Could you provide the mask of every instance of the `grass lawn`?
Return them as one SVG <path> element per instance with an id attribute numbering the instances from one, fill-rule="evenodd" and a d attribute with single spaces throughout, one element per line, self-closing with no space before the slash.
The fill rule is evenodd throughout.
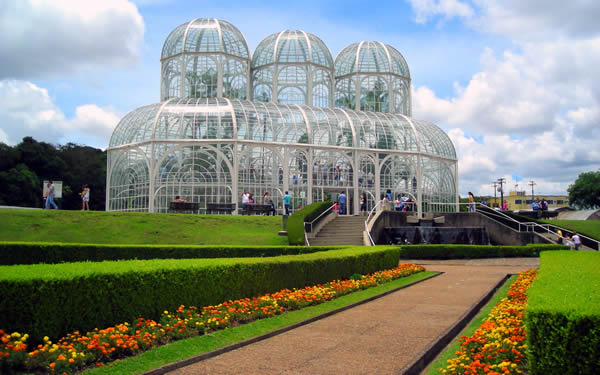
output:
<path id="1" fill-rule="evenodd" d="M 38 241 L 71 243 L 152 244 L 241 245 L 249 244 L 256 245 L 287 245 L 287 237 L 279 236 L 278 232 L 282 227 L 282 217 L 214 215 L 132 213 L 93 211 L 0 209 L 0 239 L 7 241 Z"/>
<path id="2" fill-rule="evenodd" d="M 585 220 L 587 221 L 579 220 L 541 220 L 542 222 L 554 225 L 568 229 L 598 240 L 600 240 L 600 220 Z"/>
<path id="3" fill-rule="evenodd" d="M 128 358 L 113 364 L 112 368 L 107 366 L 86 371 L 85 373 L 93 375 L 110 374 L 135 374 L 142 373 L 167 364 L 207 352 L 257 336 L 310 318 L 366 299 L 396 288 L 412 283 L 435 274 L 434 272 L 425 271 L 381 285 L 349 294 L 328 302 L 298 310 L 266 319 L 259 320 L 230 329 L 214 332 L 210 334 L 196 337 L 175 342 L 171 344 L 159 347 L 134 357 Z"/>
<path id="4" fill-rule="evenodd" d="M 512 275 L 501 288 L 499 288 L 492 298 L 481 310 L 469 324 L 468 326 L 463 329 L 457 337 L 427 368 L 425 374 L 429 375 L 442 374 L 439 370 L 441 368 L 446 368 L 447 360 L 456 357 L 455 352 L 460 348 L 459 338 L 463 336 L 471 336 L 478 329 L 494 307 L 502 298 L 506 297 L 510 285 L 514 283 L 518 275 Z"/>

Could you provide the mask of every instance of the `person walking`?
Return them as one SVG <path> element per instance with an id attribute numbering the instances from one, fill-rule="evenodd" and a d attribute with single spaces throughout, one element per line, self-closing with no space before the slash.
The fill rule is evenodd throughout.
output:
<path id="1" fill-rule="evenodd" d="M 247 190 L 244 190 L 241 197 L 242 201 L 242 216 L 245 212 L 246 213 L 249 215 L 249 213 L 250 195 Z"/>
<path id="2" fill-rule="evenodd" d="M 55 188 L 52 180 L 49 180 L 48 184 L 47 185 L 47 191 L 45 199 L 46 199 L 45 205 L 45 209 L 50 209 L 50 205 L 51 206 L 55 209 L 59 209 L 58 208 L 54 201 L 55 192 Z"/>
<path id="3" fill-rule="evenodd" d="M 82 202 L 82 211 L 85 210 L 89 210 L 89 206 L 90 190 L 87 184 L 83 186 L 83 190 L 79 195 L 81 196 Z"/>
<path id="4" fill-rule="evenodd" d="M 340 213 L 341 215 L 345 215 L 346 213 L 346 202 L 347 198 L 343 190 L 338 197 L 340 205 Z"/>
<path id="5" fill-rule="evenodd" d="M 364 191 L 361 195 L 360 204 L 360 211 L 362 216 L 366 216 L 367 214 L 367 197 L 365 192 Z"/>
<path id="6" fill-rule="evenodd" d="M 283 196 L 283 200 L 285 211 L 285 215 L 289 215 L 290 211 L 291 203 L 291 198 L 287 191 L 285 191 L 285 195 Z"/>
<path id="7" fill-rule="evenodd" d="M 574 233 L 573 237 L 572 238 L 574 244 L 574 248 L 575 250 L 579 250 L 579 248 L 581 245 L 581 239 L 578 233 Z"/>
<path id="8" fill-rule="evenodd" d="M 502 205 L 502 209 L 503 211 L 507 211 L 508 209 L 508 204 L 506 200 L 505 199 Z"/>
<path id="9" fill-rule="evenodd" d="M 557 232 L 556 232 L 558 237 L 556 242 L 558 243 L 556 244 L 563 244 L 563 235 L 561 230 L 559 230 L 561 229 L 557 230 Z"/>
<path id="10" fill-rule="evenodd" d="M 475 212 L 475 198 L 472 192 L 468 192 L 469 202 L 468 208 L 468 212 Z"/>

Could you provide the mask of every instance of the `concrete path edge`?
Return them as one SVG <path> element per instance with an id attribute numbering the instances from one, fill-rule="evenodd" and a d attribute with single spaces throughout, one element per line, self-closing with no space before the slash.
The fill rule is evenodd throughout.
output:
<path id="1" fill-rule="evenodd" d="M 201 354 L 187 358 L 183 360 L 171 363 L 143 373 L 143 375 L 163 375 L 167 373 L 178 369 L 237 349 L 272 337 L 325 318 L 338 313 L 369 302 L 383 297 L 400 290 L 420 283 L 443 274 L 443 272 L 437 272 L 434 274 L 411 283 L 399 287 L 354 303 L 313 317 L 275 330 L 262 335 L 257 336 Z"/>
<path id="2" fill-rule="evenodd" d="M 469 323 L 492 298 L 499 288 L 501 288 L 513 274 L 508 274 L 503 278 L 493 287 L 458 320 L 454 325 L 449 328 L 434 342 L 430 345 L 410 364 L 400 370 L 398 374 L 407 375 L 418 375 L 435 359 L 437 355 L 443 351 Z"/>

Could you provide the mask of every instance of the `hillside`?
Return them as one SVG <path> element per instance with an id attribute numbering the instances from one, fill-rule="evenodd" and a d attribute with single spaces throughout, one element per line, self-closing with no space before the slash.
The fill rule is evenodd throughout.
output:
<path id="1" fill-rule="evenodd" d="M 287 237 L 277 236 L 283 222 L 281 217 L 212 215 L 168 214 L 134 213 L 91 211 L 0 209 L 0 238 L 4 241 L 37 241 L 77 243 L 161 244 L 207 244 L 240 245 L 248 244 L 259 245 L 287 245 Z"/>

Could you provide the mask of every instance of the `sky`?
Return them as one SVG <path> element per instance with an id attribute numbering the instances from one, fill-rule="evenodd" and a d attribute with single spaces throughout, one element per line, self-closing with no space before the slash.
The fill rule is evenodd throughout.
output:
<path id="1" fill-rule="evenodd" d="M 411 70 L 413 117 L 434 122 L 448 133 L 455 146 L 459 162 L 459 193 L 464 197 L 469 190 L 478 195 L 493 195 L 492 181 L 505 177 L 509 192 L 516 189 L 530 192 L 529 181 L 535 181 L 536 194 L 567 194 L 567 189 L 580 173 L 600 170 L 600 48 L 600 2 L 596 0 L 475 0 L 313 1 L 90 0 L 2 0 L 0 7 L 0 142 L 15 146 L 26 136 L 56 144 L 71 142 L 106 149 L 113 130 L 124 115 L 135 108 L 160 101 L 160 51 L 167 36 L 176 26 L 196 18 L 216 18 L 229 21 L 245 35 L 251 52 L 268 35 L 287 29 L 298 29 L 315 34 L 327 44 L 334 56 L 347 45 L 364 40 L 376 40 L 392 45 L 403 54 Z"/>

